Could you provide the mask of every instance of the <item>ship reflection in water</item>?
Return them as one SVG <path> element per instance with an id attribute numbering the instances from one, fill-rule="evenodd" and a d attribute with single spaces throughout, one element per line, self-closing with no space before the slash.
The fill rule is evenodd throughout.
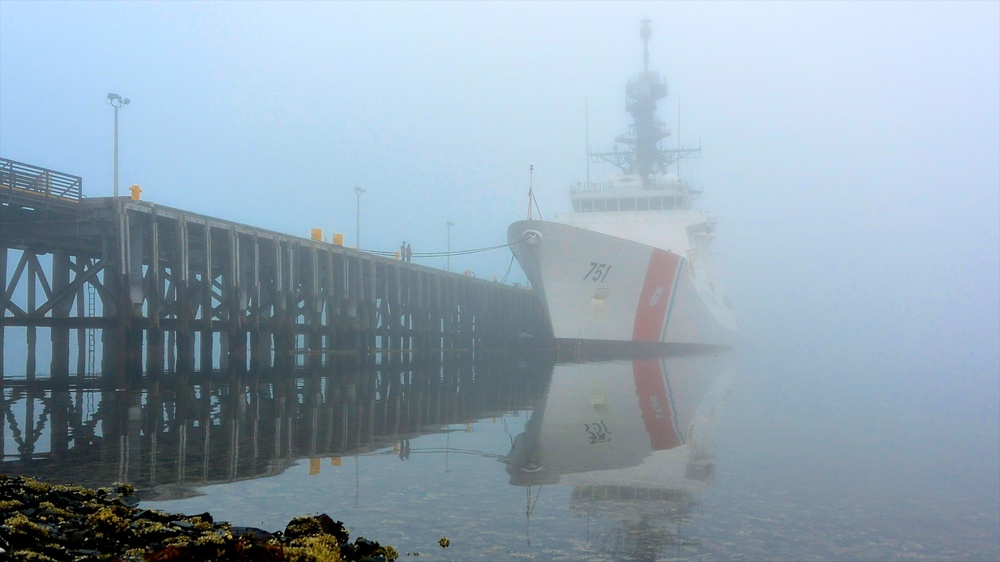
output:
<path id="1" fill-rule="evenodd" d="M 118 481 L 133 483 L 144 507 L 183 513 L 211 512 L 219 520 L 279 531 L 292 516 L 324 511 L 343 521 L 352 532 L 394 545 L 401 553 L 416 552 L 451 561 L 560 554 L 554 559 L 652 559 L 669 547 L 697 549 L 697 539 L 680 538 L 701 490 L 713 480 L 711 447 L 716 415 L 726 398 L 730 374 L 724 356 L 686 356 L 592 363 L 564 363 L 546 359 L 338 365 L 329 370 L 245 375 L 174 375 L 129 388 L 104 388 L 96 384 L 71 386 L 9 380 L 3 386 L 4 432 L 2 473 L 102 488 Z M 452 540 L 447 551 L 435 545 L 443 534 Z"/>
<path id="2" fill-rule="evenodd" d="M 532 516 L 532 502 L 545 484 L 572 487 L 570 512 L 587 517 L 589 530 L 596 519 L 603 522 L 597 536 L 587 536 L 592 548 L 621 558 L 638 560 L 657 559 L 670 547 L 697 547 L 698 541 L 680 536 L 678 527 L 689 521 L 699 493 L 713 480 L 714 464 L 711 447 L 719 412 L 728 399 L 732 373 L 721 356 L 679 356 L 604 363 L 556 364 L 546 396 L 515 440 L 505 460 L 511 484 L 526 487 L 527 517 Z"/>

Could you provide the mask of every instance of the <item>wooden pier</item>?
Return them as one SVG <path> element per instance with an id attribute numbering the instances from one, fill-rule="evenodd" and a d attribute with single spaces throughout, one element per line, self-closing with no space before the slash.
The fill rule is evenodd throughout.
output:
<path id="1" fill-rule="evenodd" d="M 102 373 L 105 377 L 183 371 L 235 370 L 300 365 L 324 365 L 338 352 L 380 352 L 400 354 L 418 350 L 483 350 L 514 346 L 522 332 L 542 338 L 550 332 L 543 310 L 530 290 L 443 271 L 316 240 L 292 236 L 132 198 L 82 198 L 82 178 L 8 160 L 0 159 L 0 379 L 15 368 L 5 362 L 5 338 L 25 333 L 25 378 L 32 379 L 40 373 L 38 331 L 48 331 L 51 347 L 40 354 L 50 358 L 49 375 L 53 378 Z"/>

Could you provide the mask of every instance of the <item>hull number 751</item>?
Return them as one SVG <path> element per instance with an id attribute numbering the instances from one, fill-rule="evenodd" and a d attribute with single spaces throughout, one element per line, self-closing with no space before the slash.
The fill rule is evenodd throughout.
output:
<path id="1" fill-rule="evenodd" d="M 588 278 L 596 282 L 603 282 L 606 278 L 612 267 L 611 265 L 595 262 L 590 262 L 590 269 L 587 274 L 583 277 L 584 281 Z"/>

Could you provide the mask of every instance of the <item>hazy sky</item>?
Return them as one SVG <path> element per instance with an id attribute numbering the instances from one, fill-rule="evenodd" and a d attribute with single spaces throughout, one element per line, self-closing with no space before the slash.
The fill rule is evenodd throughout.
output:
<path id="1" fill-rule="evenodd" d="M 703 144 L 704 157 L 684 170 L 705 190 L 700 202 L 719 218 L 720 246 L 749 342 L 762 346 L 786 345 L 812 360 L 909 362 L 937 384 L 971 370 L 994 392 L 1000 360 L 1000 17 L 999 2 L 663 3 L 19 2 L 0 1 L 0 155 L 82 176 L 88 197 L 112 194 L 113 114 L 104 97 L 114 91 L 133 100 L 120 114 L 120 185 L 141 184 L 144 199 L 306 237 L 313 226 L 355 241 L 355 185 L 368 189 L 361 202 L 362 247 L 391 251 L 405 238 L 417 252 L 444 250 L 450 220 L 453 250 L 503 244 L 507 224 L 526 215 L 529 164 L 543 217 L 568 209 L 567 186 L 584 179 L 588 114 L 591 146 L 605 149 L 626 127 L 624 80 L 641 69 L 640 19 L 652 19 L 651 66 L 666 75 L 672 92 L 659 113 L 675 131 L 679 100 L 681 142 Z M 480 277 L 503 275 L 510 253 L 501 251 L 452 261 L 452 269 L 473 268 Z"/>

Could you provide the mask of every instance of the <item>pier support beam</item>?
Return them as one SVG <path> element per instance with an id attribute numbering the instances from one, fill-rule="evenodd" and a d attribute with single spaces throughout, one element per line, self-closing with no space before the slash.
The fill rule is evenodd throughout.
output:
<path id="1" fill-rule="evenodd" d="M 39 374 L 38 358 L 50 361 L 47 375 L 61 379 L 71 375 L 71 331 L 77 330 L 77 375 L 85 375 L 92 350 L 100 354 L 100 372 L 108 380 L 170 372 L 287 368 L 299 365 L 314 367 L 333 363 L 337 353 L 354 352 L 364 361 L 376 361 L 371 352 L 383 354 L 379 361 L 395 362 L 416 350 L 477 352 L 515 341 L 517 332 L 545 333 L 544 313 L 530 292 L 301 237 L 283 235 L 128 198 L 94 198 L 81 201 L 79 209 L 50 225 L 33 214 L 9 222 L 6 208 L 0 233 L 0 377 L 10 375 L 11 327 L 18 327 L 17 338 L 24 337 L 23 376 L 30 379 Z M 39 338 L 52 345 L 49 350 L 37 348 Z"/>
<path id="2" fill-rule="evenodd" d="M 50 373 L 53 378 L 64 379 L 69 375 L 69 329 L 67 320 L 73 303 L 72 298 L 64 298 L 57 301 L 52 308 L 52 317 L 55 322 L 51 329 L 51 339 L 52 347 L 50 369 Z M 52 289 L 49 296 L 66 292 L 69 286 L 70 276 L 70 256 L 64 251 L 55 251 L 52 257 Z"/>

